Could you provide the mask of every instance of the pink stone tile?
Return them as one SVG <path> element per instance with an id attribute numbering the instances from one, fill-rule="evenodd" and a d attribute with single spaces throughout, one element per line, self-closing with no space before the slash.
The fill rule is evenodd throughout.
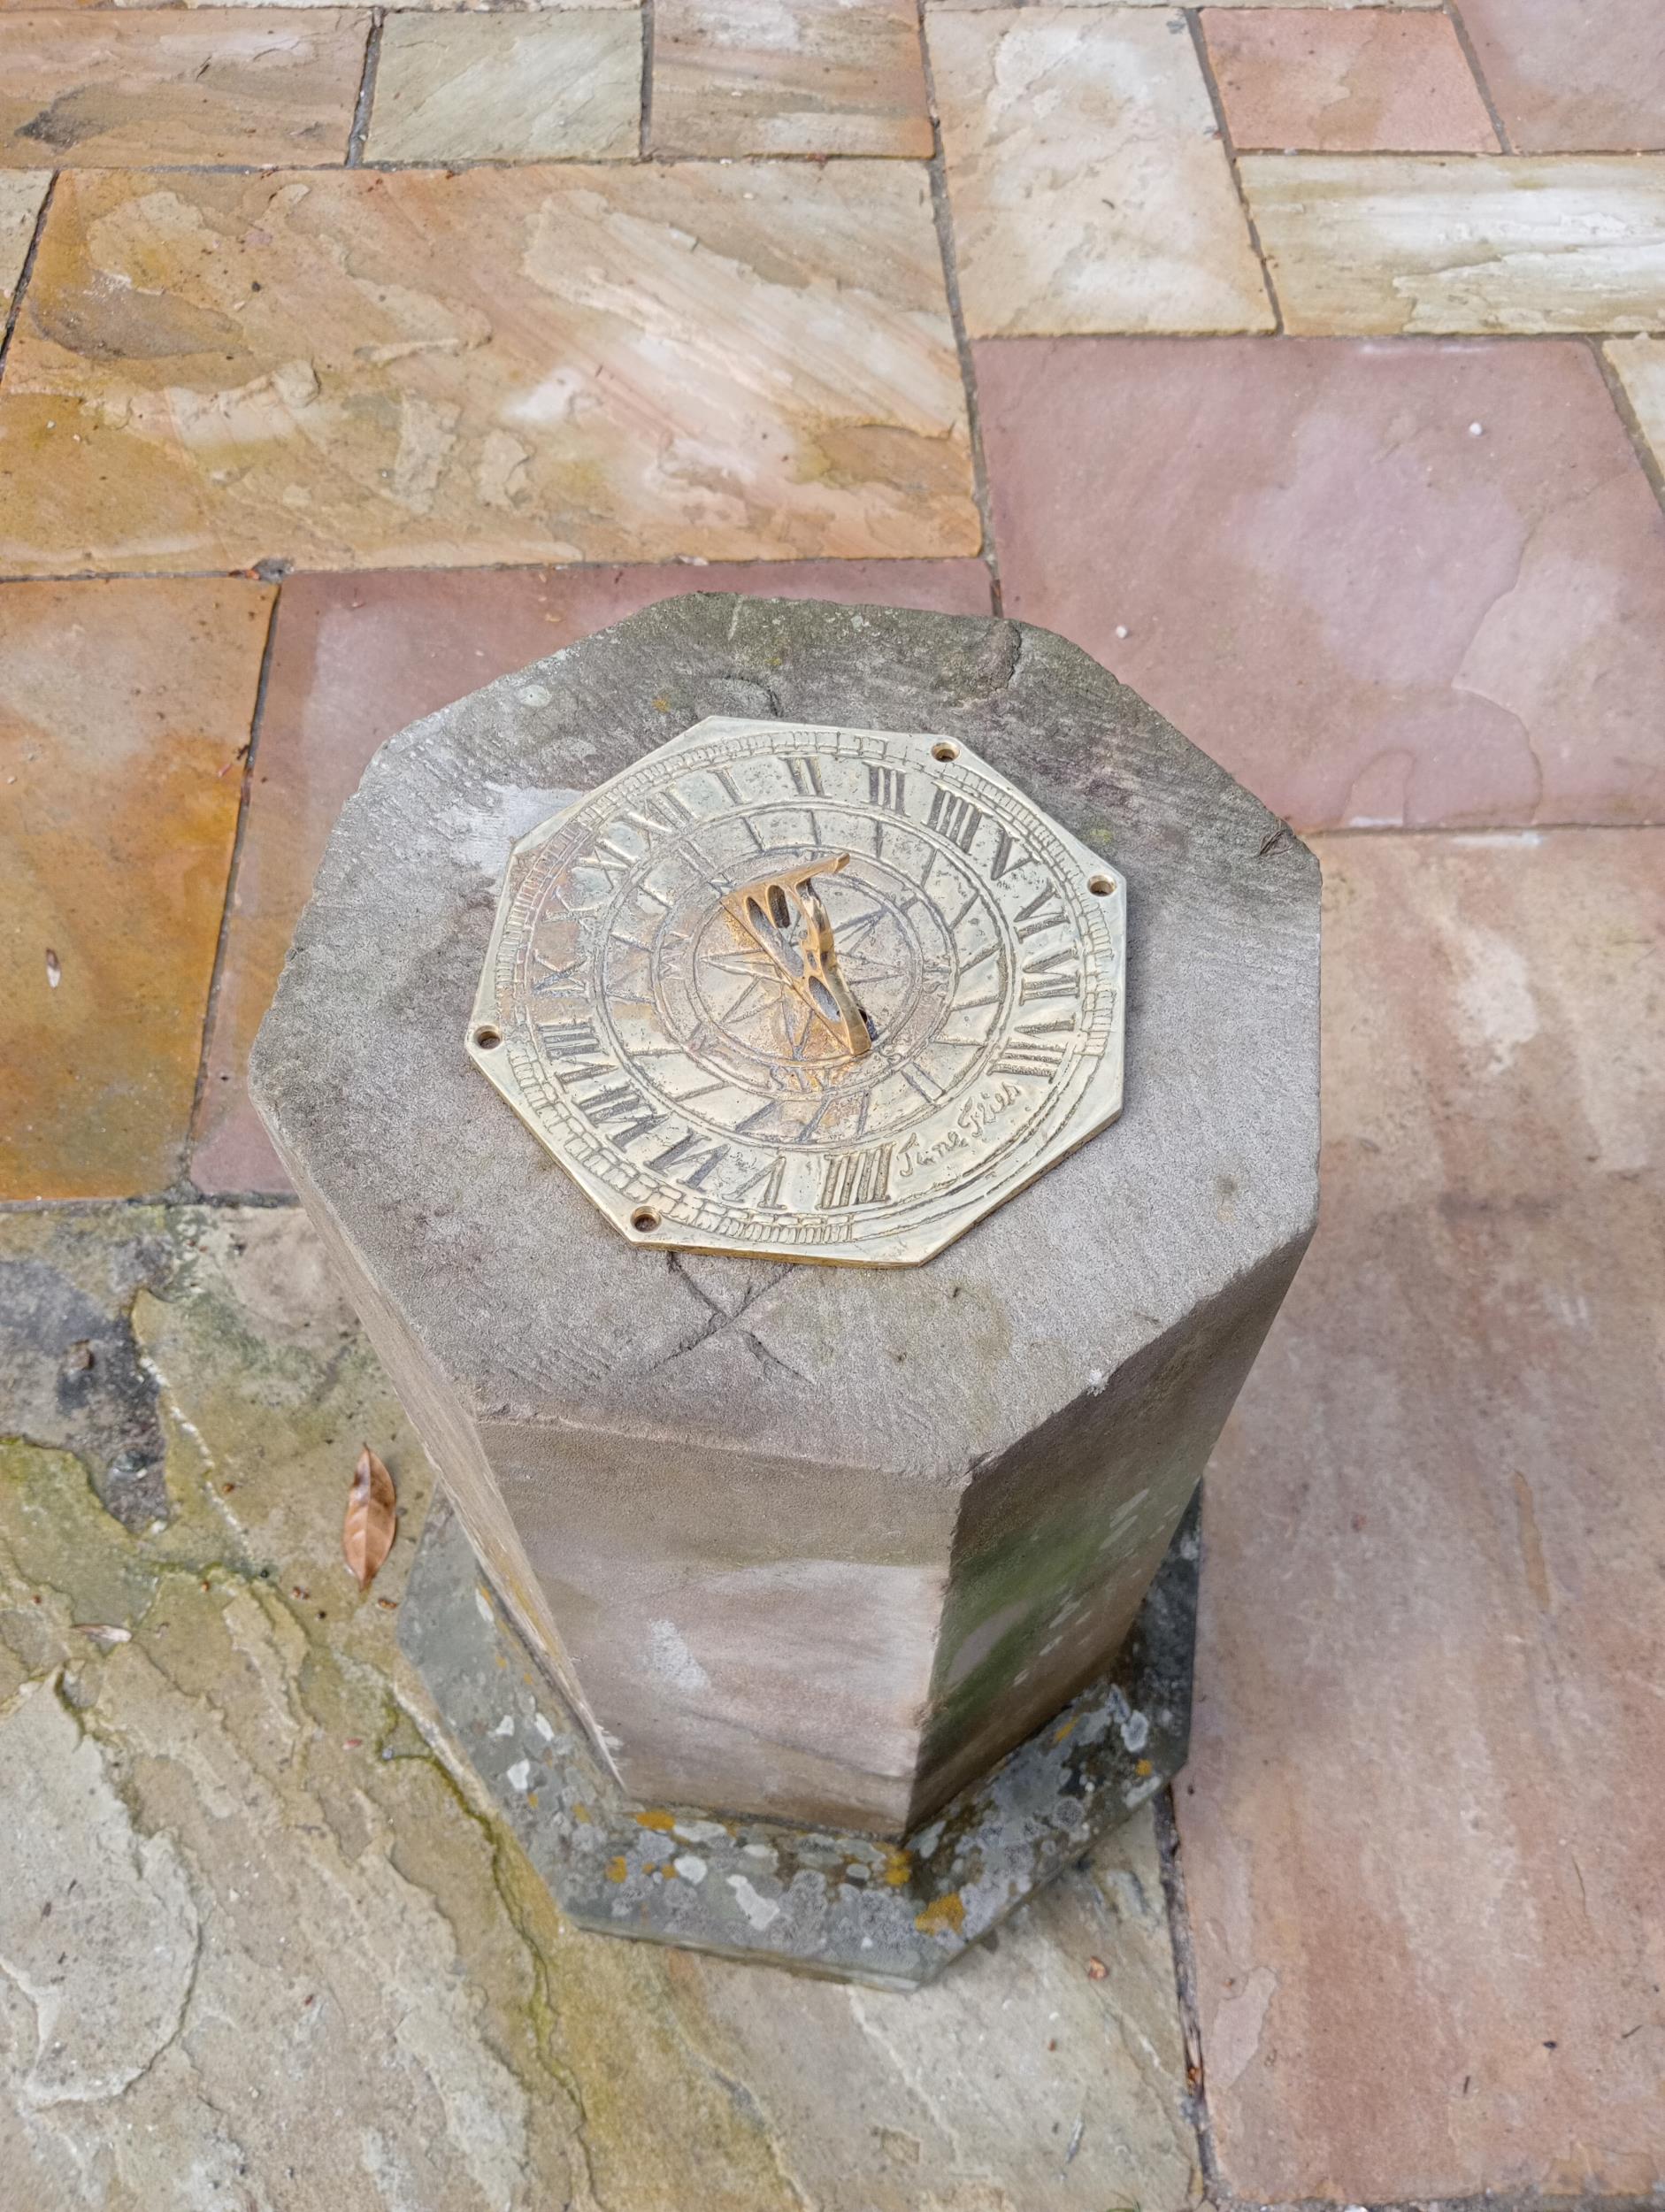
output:
<path id="1" fill-rule="evenodd" d="M 1461 15 L 1512 146 L 1520 152 L 1665 150 L 1665 43 L 1658 0 L 1462 0 Z"/>
<path id="2" fill-rule="evenodd" d="M 1190 1764 L 1176 1794 L 1196 1957 L 1205 2080 L 1225 2197 L 1255 2202 L 1424 2203 L 1486 2193 L 1649 2200 L 1665 2174 L 1665 1934 L 1659 1839 L 1665 1824 L 1665 1492 L 1657 1478 L 1665 1418 L 1665 831 L 1573 830 L 1511 836 L 1330 838 L 1320 842 L 1327 882 L 1324 1197 L 1319 1235 L 1217 1449 L 1208 1479 L 1198 1696 Z"/>
<path id="3" fill-rule="evenodd" d="M 281 1192 L 289 1187 L 244 1089 L 244 1066 L 330 830 L 374 749 L 399 728 L 468 692 L 657 600 L 694 589 L 890 603 L 974 614 L 989 612 L 988 573 L 978 561 L 962 561 L 395 572 L 298 576 L 283 584 L 245 830 L 234 884 L 226 955 L 211 1028 L 207 1076 L 197 1118 L 191 1173 L 203 1190 Z"/>
<path id="4" fill-rule="evenodd" d="M 1451 20 L 1443 14 L 1416 10 L 1208 9 L 1201 16 L 1211 64 L 1233 142 L 1241 150 L 1495 152 L 1499 143 Z"/>
<path id="5" fill-rule="evenodd" d="M 1589 350 L 1578 342 L 1033 340 L 978 345 L 976 365 L 1007 612 L 1058 629 L 1101 658 L 1297 826 L 1665 821 L 1665 524 Z"/>

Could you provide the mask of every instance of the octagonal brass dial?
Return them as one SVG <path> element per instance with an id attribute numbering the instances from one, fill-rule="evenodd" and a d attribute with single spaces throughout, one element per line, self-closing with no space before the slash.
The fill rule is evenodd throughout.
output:
<path id="1" fill-rule="evenodd" d="M 594 1202 L 631 1240 L 646 1245 L 848 1263 L 908 1265 L 928 1258 L 1116 1118 L 1122 1101 L 1125 887 L 1116 872 L 962 743 L 926 735 L 714 718 L 702 721 L 542 824 L 514 849 L 467 1040 L 475 1063 Z"/>

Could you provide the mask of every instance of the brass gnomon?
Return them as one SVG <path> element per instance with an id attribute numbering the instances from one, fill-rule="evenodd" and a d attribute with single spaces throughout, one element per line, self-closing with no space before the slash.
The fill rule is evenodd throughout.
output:
<path id="1" fill-rule="evenodd" d="M 851 855 L 846 851 L 793 870 L 761 877 L 726 894 L 722 903 L 732 921 L 769 955 L 793 988 L 853 1057 L 870 1052 L 875 1033 L 865 1011 L 856 1003 L 840 970 L 832 926 L 825 905 L 811 886 L 814 876 L 835 874 L 848 867 Z"/>

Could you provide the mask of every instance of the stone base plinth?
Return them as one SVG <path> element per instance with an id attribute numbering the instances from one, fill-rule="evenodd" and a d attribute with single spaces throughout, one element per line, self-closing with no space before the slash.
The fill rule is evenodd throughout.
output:
<path id="1" fill-rule="evenodd" d="M 1199 1559 L 1200 1496 L 1185 1515 L 1132 1632 L 1111 1667 L 1002 1763 L 897 1846 L 864 1835 L 627 1801 L 610 1780 L 556 1686 L 516 1630 L 444 1498 L 431 1513 L 401 1614 L 400 1640 L 434 1696 L 444 1725 L 496 1803 L 568 1919 L 588 1930 L 682 1946 L 884 1986 L 910 1988 L 925 1983 L 1169 1781 L 1185 1762 L 1188 1742 Z"/>

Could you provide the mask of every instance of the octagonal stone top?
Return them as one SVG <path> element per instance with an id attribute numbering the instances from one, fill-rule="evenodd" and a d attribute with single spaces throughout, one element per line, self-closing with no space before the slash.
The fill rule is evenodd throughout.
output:
<path id="1" fill-rule="evenodd" d="M 252 1061 L 255 1094 L 308 1202 L 374 1282 L 386 1306 L 383 1355 L 434 1362 L 471 1417 L 727 1449 L 830 1470 L 858 1468 L 947 1489 L 1078 1401 L 1245 1276 L 1305 1243 L 1316 1215 L 1319 874 L 1311 853 L 1253 797 L 1109 672 L 1055 635 L 1007 620 L 692 595 L 663 603 L 420 721 L 381 747 L 334 833 Z M 962 739 L 1117 870 L 1128 887 L 1129 945 L 1124 1108 L 1119 1119 L 925 1267 L 901 1273 L 644 1250 L 625 1242 L 478 1078 L 462 1042 L 510 847 L 556 809 L 710 714 L 931 731 Z"/>

